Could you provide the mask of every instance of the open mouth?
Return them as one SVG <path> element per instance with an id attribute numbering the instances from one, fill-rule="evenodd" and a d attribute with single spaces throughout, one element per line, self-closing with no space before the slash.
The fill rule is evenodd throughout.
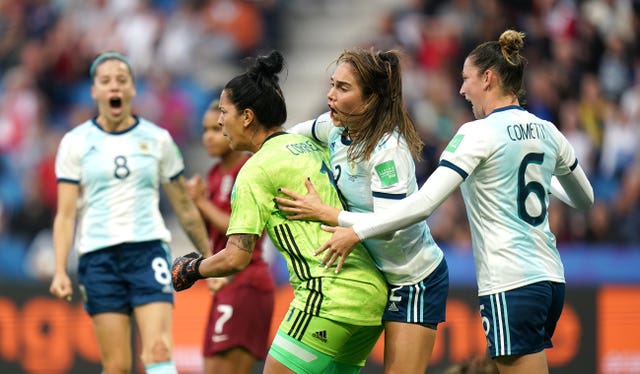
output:
<path id="1" fill-rule="evenodd" d="M 111 108 L 121 108 L 122 106 L 122 99 L 120 98 L 115 98 L 115 97 L 109 99 L 109 104 Z"/>

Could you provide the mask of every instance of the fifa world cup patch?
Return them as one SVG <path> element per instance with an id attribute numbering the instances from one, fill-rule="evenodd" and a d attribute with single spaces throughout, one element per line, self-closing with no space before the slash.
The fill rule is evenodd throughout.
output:
<path id="1" fill-rule="evenodd" d="M 454 136 L 449 143 L 445 149 L 445 151 L 451 152 L 455 152 L 464 137 L 464 135 L 459 134 L 455 136 Z"/>
<path id="2" fill-rule="evenodd" d="M 395 165 L 394 161 L 387 161 L 382 163 L 375 166 L 375 169 L 381 182 L 383 187 L 391 185 L 398 182 L 398 174 Z"/>

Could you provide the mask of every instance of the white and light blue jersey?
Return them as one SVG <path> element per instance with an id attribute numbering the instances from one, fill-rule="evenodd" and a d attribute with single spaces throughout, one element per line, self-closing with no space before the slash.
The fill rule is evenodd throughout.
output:
<path id="1" fill-rule="evenodd" d="M 105 132 L 94 120 L 86 121 L 65 134 L 60 144 L 56 159 L 55 169 L 58 182 L 77 183 L 80 189 L 75 246 L 80 255 L 120 243 L 154 240 L 171 241 L 171 235 L 166 227 L 159 208 L 159 186 L 181 175 L 185 167 L 180 151 L 167 131 L 139 117 L 137 123 L 125 131 L 114 133 Z"/>
<path id="2" fill-rule="evenodd" d="M 289 130 L 312 137 L 329 148 L 332 169 L 337 187 L 346 201 L 347 210 L 360 213 L 383 212 L 391 207 L 398 201 L 416 192 L 418 188 L 415 173 L 415 165 L 405 140 L 397 133 L 388 134 L 380 140 L 368 160 L 353 162 L 347 161 L 347 153 L 351 142 L 343 133 L 344 128 L 334 126 L 329 114 L 325 113 L 313 120 L 302 123 Z M 443 259 L 443 253 L 433 239 L 425 221 L 398 230 L 393 233 L 365 240 L 364 243 L 378 267 L 385 276 L 388 283 L 395 285 L 408 285 L 417 283 L 432 273 Z"/>
<path id="3" fill-rule="evenodd" d="M 553 124 L 537 117 L 518 106 L 509 106 L 495 110 L 485 118 L 464 124 L 450 142 L 440 157 L 440 165 L 452 168 L 465 179 L 461 186 L 471 230 L 479 296 L 506 291 L 540 281 L 564 282 L 564 270 L 548 220 L 549 191 L 552 175 L 565 175 L 578 165 L 573 150 L 569 143 Z"/>

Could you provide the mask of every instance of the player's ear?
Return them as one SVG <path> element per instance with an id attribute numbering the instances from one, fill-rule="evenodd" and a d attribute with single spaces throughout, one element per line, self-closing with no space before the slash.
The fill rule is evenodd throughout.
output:
<path id="1" fill-rule="evenodd" d="M 90 90 L 91 96 L 94 101 L 98 100 L 97 99 L 96 93 L 95 86 L 96 85 L 92 84 Z"/>
<path id="2" fill-rule="evenodd" d="M 488 69 L 483 73 L 482 78 L 482 82 L 485 89 L 485 90 L 489 88 L 489 86 L 493 84 L 493 81 L 497 79 L 497 77 L 494 71 L 490 69 Z"/>
<path id="3" fill-rule="evenodd" d="M 242 115 L 243 121 L 243 125 L 246 127 L 250 126 L 254 121 L 255 119 L 255 114 L 253 110 L 249 108 L 245 108 L 247 109 L 244 109 Z"/>

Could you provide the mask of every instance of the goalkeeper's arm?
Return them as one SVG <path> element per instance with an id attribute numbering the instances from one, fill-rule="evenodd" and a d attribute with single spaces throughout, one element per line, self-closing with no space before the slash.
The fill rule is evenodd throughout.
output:
<path id="1" fill-rule="evenodd" d="M 210 277 L 221 277 L 231 275 L 241 271 L 249 265 L 258 236 L 251 234 L 233 234 L 228 237 L 226 248 L 212 256 L 205 259 L 194 253 L 181 257 L 177 258 L 174 262 L 172 270 L 172 279 L 174 284 L 174 288 L 179 291 L 189 288 L 199 279 Z"/>

